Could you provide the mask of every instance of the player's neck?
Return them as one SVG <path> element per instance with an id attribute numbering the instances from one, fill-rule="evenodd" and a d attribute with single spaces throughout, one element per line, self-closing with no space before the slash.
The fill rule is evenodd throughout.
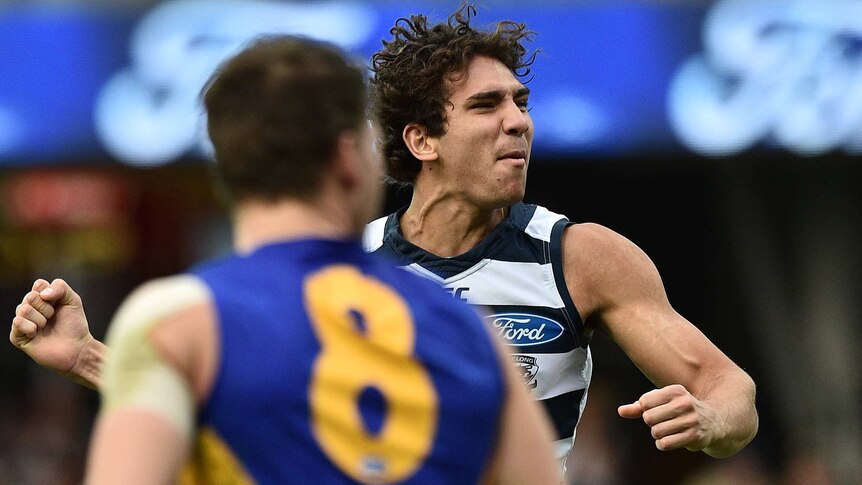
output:
<path id="1" fill-rule="evenodd" d="M 350 214 L 321 205 L 292 200 L 286 200 L 270 203 L 255 201 L 247 201 L 237 205 L 234 212 L 234 250 L 242 255 L 268 244 L 312 238 L 343 240 L 357 238 L 360 230 L 351 221 Z"/>
<path id="2" fill-rule="evenodd" d="M 412 243 L 433 254 L 443 257 L 457 256 L 468 251 L 480 243 L 489 232 L 508 215 L 508 207 L 490 209 L 478 207 L 460 197 L 441 193 L 425 193 L 415 190 L 409 207 L 401 218 L 400 225 L 403 236 Z"/>

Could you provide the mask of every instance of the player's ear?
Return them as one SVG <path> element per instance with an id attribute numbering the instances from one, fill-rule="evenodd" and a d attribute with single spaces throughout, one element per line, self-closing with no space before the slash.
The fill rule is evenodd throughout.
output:
<path id="1" fill-rule="evenodd" d="M 359 133 L 353 130 L 347 130 L 339 134 L 331 162 L 331 171 L 347 186 L 351 187 L 357 185 L 363 169 L 363 165 L 361 141 Z"/>
<path id="2" fill-rule="evenodd" d="M 412 123 L 405 126 L 402 135 L 405 144 L 415 158 L 421 161 L 432 161 L 438 159 L 438 154 L 435 143 L 427 134 L 427 129 L 422 125 Z"/>

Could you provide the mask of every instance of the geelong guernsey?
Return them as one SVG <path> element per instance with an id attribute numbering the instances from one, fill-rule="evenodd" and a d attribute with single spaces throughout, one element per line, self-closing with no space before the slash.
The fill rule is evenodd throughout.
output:
<path id="1" fill-rule="evenodd" d="M 478 246 L 459 256 L 448 258 L 439 257 L 424 250 L 406 240 L 401 233 L 399 220 L 405 209 L 374 221 L 365 228 L 364 243 L 366 251 L 394 257 L 402 268 L 442 284 L 454 297 L 479 307 L 509 347 L 514 363 L 534 398 L 544 405 L 556 429 L 558 458 L 565 456 L 573 443 L 576 427 L 585 405 L 587 392 L 592 373 L 592 358 L 588 346 L 591 334 L 584 327 L 566 286 L 563 274 L 561 237 L 564 228 L 571 224 L 565 217 L 539 206 L 520 203 L 510 207 L 509 216 L 491 231 Z"/>

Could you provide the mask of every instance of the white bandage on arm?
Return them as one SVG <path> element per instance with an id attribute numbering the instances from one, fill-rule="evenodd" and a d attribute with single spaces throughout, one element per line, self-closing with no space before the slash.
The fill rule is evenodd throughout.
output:
<path id="1" fill-rule="evenodd" d="M 188 381 L 174 366 L 166 362 L 153 347 L 150 340 L 151 331 L 166 317 L 193 306 L 212 301 L 208 289 L 199 279 L 187 274 L 154 281 L 143 286 L 130 295 L 120 308 L 110 326 L 106 342 L 112 350 L 107 362 L 102 389 L 102 414 L 122 407 L 144 409 L 168 420 L 188 437 L 192 435 L 195 415 L 195 399 Z"/>

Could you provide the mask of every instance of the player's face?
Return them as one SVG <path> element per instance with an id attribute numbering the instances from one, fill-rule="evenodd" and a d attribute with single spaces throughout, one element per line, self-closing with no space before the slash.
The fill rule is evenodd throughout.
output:
<path id="1" fill-rule="evenodd" d="M 437 139 L 439 159 L 449 190 L 480 207 L 494 209 L 512 204 L 523 199 L 533 136 L 533 122 L 527 110 L 529 91 L 500 61 L 486 57 L 476 57 L 468 65 L 466 75 L 450 83 L 450 103 L 447 107 L 447 120 L 446 133 Z"/>

